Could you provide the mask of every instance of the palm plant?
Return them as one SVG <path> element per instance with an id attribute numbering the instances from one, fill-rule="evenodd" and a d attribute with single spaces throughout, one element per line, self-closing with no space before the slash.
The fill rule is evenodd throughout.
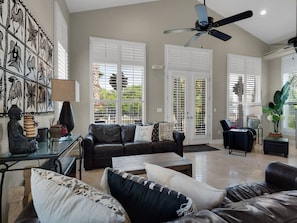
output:
<path id="1" fill-rule="evenodd" d="M 269 102 L 268 106 L 263 106 L 263 113 L 265 113 L 268 115 L 267 118 L 268 120 L 273 122 L 274 126 L 274 133 L 279 133 L 279 127 L 280 121 L 284 119 L 283 112 L 283 107 L 289 95 L 290 89 L 291 84 L 294 78 L 294 77 L 285 83 L 281 90 L 277 90 L 274 95 L 273 100 L 273 102 Z"/>

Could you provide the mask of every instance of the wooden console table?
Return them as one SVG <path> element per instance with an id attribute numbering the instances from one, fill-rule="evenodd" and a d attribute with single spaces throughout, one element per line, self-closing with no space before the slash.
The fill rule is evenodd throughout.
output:
<path id="1" fill-rule="evenodd" d="M 82 137 L 79 135 L 73 135 L 70 137 L 63 137 L 60 139 L 55 141 L 41 142 L 38 144 L 38 148 L 36 152 L 28 154 L 21 154 L 13 155 L 9 152 L 0 155 L 0 173 L 2 174 L 1 178 L 0 193 L 0 222 L 2 222 L 2 197 L 4 180 L 6 172 L 11 171 L 18 171 L 27 169 L 31 169 L 26 167 L 20 168 L 13 168 L 17 163 L 25 161 L 40 160 L 47 160 L 46 165 L 42 165 L 38 167 L 53 170 L 60 173 L 67 172 L 67 165 L 65 169 L 65 163 L 72 162 L 79 158 L 79 177 L 81 180 L 82 160 L 82 154 L 81 143 Z M 77 145 L 79 148 L 79 154 L 71 159 L 71 150 L 72 152 Z"/>

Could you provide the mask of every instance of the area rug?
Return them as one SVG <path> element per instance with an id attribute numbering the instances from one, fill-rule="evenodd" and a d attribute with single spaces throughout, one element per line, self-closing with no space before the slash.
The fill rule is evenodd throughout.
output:
<path id="1" fill-rule="evenodd" d="M 200 144 L 202 145 L 194 145 L 184 146 L 184 152 L 199 152 L 212 151 L 216 151 L 220 149 L 215 148 L 205 144 Z"/>

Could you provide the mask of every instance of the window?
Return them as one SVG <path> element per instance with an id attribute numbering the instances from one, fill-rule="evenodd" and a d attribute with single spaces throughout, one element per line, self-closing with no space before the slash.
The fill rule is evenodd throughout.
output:
<path id="1" fill-rule="evenodd" d="M 261 83 L 262 63 L 260 58 L 228 54 L 228 68 L 227 87 L 228 85 L 227 94 L 227 118 L 235 125 L 241 127 L 246 125 L 247 115 L 247 108 L 261 105 Z"/>
<path id="2" fill-rule="evenodd" d="M 282 68 L 282 81 L 283 85 L 284 85 L 286 81 L 290 80 L 291 78 L 295 77 L 292 83 L 291 84 L 289 96 L 284 106 L 283 113 L 285 118 L 282 123 L 282 133 L 286 135 L 293 135 L 295 134 L 296 124 L 296 120 L 297 98 L 297 61 L 297 57 L 294 53 L 294 55 L 291 55 L 283 57 L 281 66 Z"/>
<path id="3" fill-rule="evenodd" d="M 144 98 L 145 86 L 145 71 L 146 53 L 145 44 L 139 43 L 92 37 L 90 39 L 90 63 L 92 85 L 92 89 L 90 93 L 93 100 L 91 104 L 92 117 L 94 122 L 114 123 L 125 124 L 134 123 L 140 121 L 144 121 L 145 117 L 144 113 L 145 109 L 145 102 Z"/>
<path id="4" fill-rule="evenodd" d="M 54 10 L 55 15 L 54 19 L 55 29 L 55 64 L 57 64 L 54 69 L 55 69 L 55 77 L 53 78 L 60 79 L 68 79 L 68 26 L 62 13 L 57 2 L 55 4 L 55 12 Z M 62 102 L 57 102 L 55 111 L 57 112 L 61 110 L 62 106 Z M 55 114 L 56 118 L 59 114 Z"/>
<path id="5" fill-rule="evenodd" d="M 68 26 L 58 5 L 58 3 L 55 3 L 55 38 L 56 54 L 55 58 L 56 58 L 55 64 L 57 64 L 57 66 L 55 66 L 55 74 L 56 74 L 55 78 L 64 79 L 68 79 Z"/>

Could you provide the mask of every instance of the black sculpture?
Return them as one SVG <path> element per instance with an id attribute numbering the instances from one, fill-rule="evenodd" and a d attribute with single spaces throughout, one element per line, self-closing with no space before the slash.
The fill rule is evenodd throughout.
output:
<path id="1" fill-rule="evenodd" d="M 9 144 L 9 149 L 10 153 L 15 154 L 25 154 L 35 152 L 38 147 L 38 143 L 37 143 L 36 139 L 31 139 L 26 137 L 23 133 L 23 129 L 21 125 L 20 125 L 18 121 L 21 120 L 22 116 L 22 110 L 16 105 L 12 105 L 8 112 L 8 117 L 9 115 L 10 120 L 7 127 L 8 132 Z"/>

